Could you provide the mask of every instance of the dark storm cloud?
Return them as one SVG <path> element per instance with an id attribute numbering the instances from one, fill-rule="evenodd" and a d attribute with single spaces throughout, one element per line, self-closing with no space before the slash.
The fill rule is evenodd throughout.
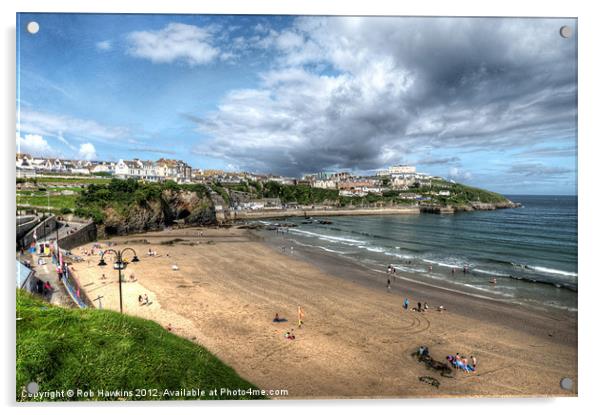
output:
<path id="1" fill-rule="evenodd" d="M 454 151 L 498 151 L 547 143 L 552 139 L 572 145 L 576 134 L 576 36 L 566 40 L 557 34 L 561 24 L 576 26 L 576 20 L 530 19 L 370 18 L 298 18 L 292 27 L 262 38 L 260 47 L 273 50 L 273 70 L 261 74 L 262 83 L 259 88 L 233 91 L 224 97 L 217 111 L 202 117 L 188 115 L 210 139 L 195 149 L 197 153 L 225 159 L 246 169 L 292 175 L 335 168 L 367 170 L 398 162 L 413 153 L 423 157 L 425 147 Z M 445 157 L 428 164 L 456 162 Z"/>
<path id="2" fill-rule="evenodd" d="M 460 162 L 460 158 L 458 157 L 447 157 L 443 158 L 426 158 L 418 160 L 417 163 L 419 165 L 439 165 L 456 164 Z"/>

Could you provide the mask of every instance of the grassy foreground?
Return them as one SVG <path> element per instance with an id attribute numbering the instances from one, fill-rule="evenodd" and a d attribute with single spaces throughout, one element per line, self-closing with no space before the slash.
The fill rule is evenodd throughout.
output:
<path id="1" fill-rule="evenodd" d="M 238 376 L 234 370 L 223 363 L 201 346 L 170 333 L 154 322 L 105 310 L 81 310 L 56 307 L 35 298 L 23 291 L 17 289 L 16 374 L 17 401 L 115 400 L 223 399 L 263 399 L 255 386 Z M 58 392 L 59 396 L 28 396 L 23 393 L 24 386 L 32 381 L 38 382 L 40 392 Z M 204 390 L 205 396 L 190 396 L 189 390 Z M 94 396 L 84 396 L 90 390 Z M 75 396 L 67 396 L 70 389 Z M 232 394 L 221 389 L 226 387 Z"/>

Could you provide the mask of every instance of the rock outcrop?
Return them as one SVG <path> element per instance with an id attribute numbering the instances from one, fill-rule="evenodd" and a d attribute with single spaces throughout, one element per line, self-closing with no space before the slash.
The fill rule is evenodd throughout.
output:
<path id="1" fill-rule="evenodd" d="M 104 210 L 105 218 L 99 228 L 99 234 L 107 236 L 158 230 L 176 223 L 181 223 L 189 225 L 208 225 L 216 223 L 215 209 L 210 199 L 205 196 L 199 196 L 196 192 L 181 190 L 163 190 L 159 198 L 128 206 L 119 210 L 109 207 Z"/>

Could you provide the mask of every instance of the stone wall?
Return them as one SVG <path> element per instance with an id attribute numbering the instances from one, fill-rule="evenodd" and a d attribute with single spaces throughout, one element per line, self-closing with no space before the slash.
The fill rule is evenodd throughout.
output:
<path id="1" fill-rule="evenodd" d="M 46 236 L 56 231 L 57 227 L 57 222 L 55 216 L 50 216 L 40 223 L 27 233 L 24 237 L 17 241 L 17 247 L 21 246 L 27 249 L 34 240 L 33 236 L 35 231 L 38 240 L 42 239 Z"/>
<path id="2" fill-rule="evenodd" d="M 18 242 L 22 238 L 40 222 L 39 218 L 34 215 L 28 215 L 26 216 L 18 216 L 16 219 L 16 236 Z"/>
<path id="3" fill-rule="evenodd" d="M 59 246 L 63 249 L 70 250 L 78 246 L 80 246 L 96 240 L 97 238 L 97 229 L 96 225 L 92 222 L 91 222 L 79 228 L 78 230 L 59 239 Z"/>

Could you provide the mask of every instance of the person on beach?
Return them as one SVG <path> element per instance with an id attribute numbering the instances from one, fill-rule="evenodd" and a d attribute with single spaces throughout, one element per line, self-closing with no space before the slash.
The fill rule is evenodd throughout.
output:
<path id="1" fill-rule="evenodd" d="M 166 328 L 170 333 L 173 329 L 172 325 L 170 324 L 172 323 L 169 323 Z"/>
<path id="2" fill-rule="evenodd" d="M 439 313 L 440 312 L 444 312 L 442 311 L 447 310 L 442 306 L 444 305 L 440 305 L 438 308 Z"/>
<path id="3" fill-rule="evenodd" d="M 455 361 L 458 362 L 462 359 L 461 358 L 459 354 L 460 353 L 456 353 L 455 357 Z"/>
<path id="4" fill-rule="evenodd" d="M 391 281 L 389 277 L 387 280 L 387 288 L 388 292 L 391 292 Z"/>
<path id="5" fill-rule="evenodd" d="M 140 294 L 138 298 L 139 304 L 140 306 L 143 305 L 143 296 Z"/>
<path id="6" fill-rule="evenodd" d="M 428 309 L 428 305 L 426 301 L 425 300 L 423 308 L 424 310 L 425 313 Z"/>
<path id="7" fill-rule="evenodd" d="M 106 275 L 103 273 L 101 277 L 101 280 L 106 280 Z"/>
<path id="8" fill-rule="evenodd" d="M 144 294 L 144 304 L 147 305 L 149 304 L 149 300 L 147 294 Z"/>
<path id="9" fill-rule="evenodd" d="M 298 328 L 301 328 L 302 324 L 304 324 L 303 322 L 304 316 L 304 312 L 300 305 L 298 307 Z"/>
<path id="10" fill-rule="evenodd" d="M 274 322 L 281 322 L 281 320 L 278 313 L 276 313 L 274 318 L 273 321 Z"/>
<path id="11" fill-rule="evenodd" d="M 472 366 L 475 371 L 477 367 L 477 361 L 476 357 L 472 356 L 471 355 Z"/>
<path id="12" fill-rule="evenodd" d="M 418 302 L 417 305 L 417 311 L 420 312 L 422 311 L 422 307 L 421 302 Z"/>
<path id="13" fill-rule="evenodd" d="M 406 310 L 408 310 L 409 305 L 409 301 L 408 298 L 405 298 L 405 299 L 403 303 L 403 308 Z"/>

